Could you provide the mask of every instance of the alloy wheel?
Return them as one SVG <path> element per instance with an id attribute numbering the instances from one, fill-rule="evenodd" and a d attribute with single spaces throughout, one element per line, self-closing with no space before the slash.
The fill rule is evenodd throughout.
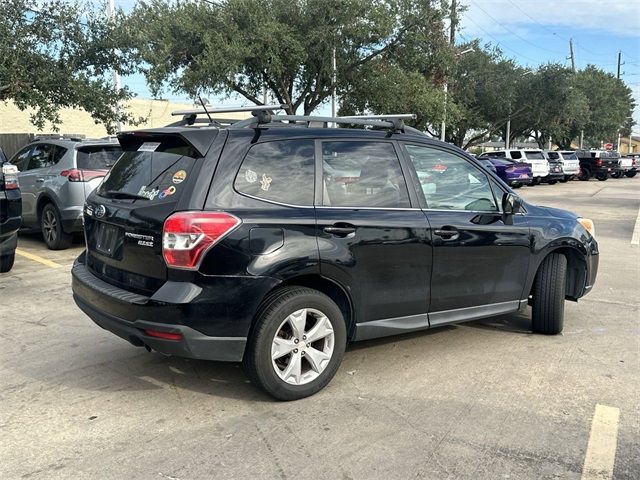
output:
<path id="1" fill-rule="evenodd" d="M 285 382 L 294 385 L 302 385 L 307 384 L 318 378 L 330 363 L 333 353 L 335 342 L 335 336 L 332 323 L 326 315 L 317 309 L 305 308 L 291 313 L 279 326 L 273 339 L 271 353 L 272 365 L 277 375 Z"/>
<path id="2" fill-rule="evenodd" d="M 43 232 L 45 239 L 48 244 L 52 244 L 55 242 L 57 235 L 57 220 L 54 212 L 48 209 L 43 213 L 42 227 L 43 225 Z"/>

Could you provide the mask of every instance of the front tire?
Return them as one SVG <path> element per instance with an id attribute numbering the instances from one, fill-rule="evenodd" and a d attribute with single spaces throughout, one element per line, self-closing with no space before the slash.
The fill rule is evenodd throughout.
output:
<path id="1" fill-rule="evenodd" d="M 580 172 L 578 177 L 579 181 L 589 181 L 591 177 L 591 171 L 587 168 L 582 168 L 580 171 Z"/>
<path id="2" fill-rule="evenodd" d="M 632 178 L 636 176 L 637 172 L 638 171 L 628 171 L 630 172 L 625 172 L 625 174 L 628 178 Z"/>
<path id="3" fill-rule="evenodd" d="M 623 174 L 621 171 L 619 171 L 611 173 L 611 178 L 617 179 L 622 178 Z"/>
<path id="4" fill-rule="evenodd" d="M 269 296 L 257 314 L 256 324 L 248 341 L 242 366 L 250 380 L 269 394 L 279 400 L 289 401 L 303 398 L 314 394 L 326 386 L 335 374 L 342 360 L 346 345 L 346 326 L 342 313 L 339 308 L 329 297 L 318 291 L 304 287 L 286 287 L 275 292 Z"/>
<path id="5" fill-rule="evenodd" d="M 56 207 L 51 203 L 47 203 L 43 209 L 41 215 L 41 229 L 44 240 L 47 246 L 51 250 L 63 250 L 68 248 L 72 245 L 73 236 L 63 231 L 63 229 L 60 215 Z"/>
<path id="6" fill-rule="evenodd" d="M 596 173 L 596 179 L 599 181 L 606 181 L 608 178 L 608 173 L 604 172 L 600 172 Z"/>
<path id="7" fill-rule="evenodd" d="M 544 259 L 536 275 L 532 292 L 532 332 L 550 335 L 554 335 L 562 332 L 563 328 L 567 265 L 567 259 L 563 254 L 552 253 Z"/>
<path id="8" fill-rule="evenodd" d="M 4 255 L 0 257 L 0 273 L 4 273 L 9 272 L 12 268 L 14 263 L 15 257 L 15 253 L 11 253 L 11 254 Z"/>

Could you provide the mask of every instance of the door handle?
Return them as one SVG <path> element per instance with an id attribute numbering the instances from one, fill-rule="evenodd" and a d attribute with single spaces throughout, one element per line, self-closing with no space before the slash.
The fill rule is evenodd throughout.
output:
<path id="1" fill-rule="evenodd" d="M 440 236 L 443 240 L 456 240 L 459 236 L 459 232 L 456 228 L 452 227 L 445 227 L 442 229 L 437 229 L 433 230 L 434 235 Z"/>
<path id="2" fill-rule="evenodd" d="M 46 180 L 43 178 L 36 178 L 36 183 L 42 183 Z"/>
<path id="3" fill-rule="evenodd" d="M 343 223 L 341 224 L 335 224 L 331 226 L 326 227 L 322 230 L 326 233 L 341 237 L 345 237 L 351 234 L 355 233 L 356 229 L 353 225 Z"/>

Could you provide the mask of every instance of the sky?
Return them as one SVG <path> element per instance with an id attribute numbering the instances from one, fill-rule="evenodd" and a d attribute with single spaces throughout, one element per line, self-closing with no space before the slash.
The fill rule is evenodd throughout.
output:
<path id="1" fill-rule="evenodd" d="M 458 0 L 466 9 L 461 15 L 459 32 L 456 40 L 461 43 L 476 38 L 500 47 L 505 56 L 513 58 L 523 66 L 536 67 L 547 62 L 557 62 L 570 66 L 569 53 L 569 42 L 572 38 L 576 67 L 580 69 L 591 63 L 608 72 L 616 73 L 618 52 L 622 51 L 621 77 L 633 91 L 637 106 L 634 112 L 634 134 L 640 135 L 640 0 Z M 137 75 L 123 79 L 123 83 L 139 96 L 147 98 L 151 95 L 145 85 L 143 77 Z M 209 98 L 210 102 L 238 105 L 248 103 L 244 98 L 236 96 L 226 100 Z M 128 11 L 137 0 L 115 0 L 116 5 Z M 186 97 L 166 92 L 163 97 L 176 101 L 189 102 Z M 329 105 L 325 103 L 317 113 L 329 114 Z"/>

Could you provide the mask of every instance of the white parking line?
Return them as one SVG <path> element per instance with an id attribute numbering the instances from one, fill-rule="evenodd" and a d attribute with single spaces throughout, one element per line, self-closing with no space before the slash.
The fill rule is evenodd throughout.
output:
<path id="1" fill-rule="evenodd" d="M 613 475 L 614 464 L 616 452 L 618 427 L 620 411 L 618 408 L 597 404 L 595 409 L 581 480 L 610 480 Z"/>
<path id="2" fill-rule="evenodd" d="M 634 228 L 632 236 L 631 243 L 633 245 L 640 245 L 640 209 L 639 209 Z"/>

